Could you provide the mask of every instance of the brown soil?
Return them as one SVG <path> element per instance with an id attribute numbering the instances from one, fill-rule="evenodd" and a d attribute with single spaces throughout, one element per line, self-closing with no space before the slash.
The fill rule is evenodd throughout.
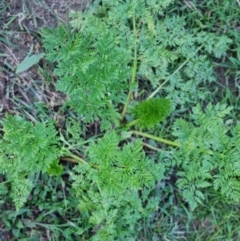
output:
<path id="1" fill-rule="evenodd" d="M 54 88 L 46 78 L 51 77 L 37 66 L 35 66 L 17 75 L 15 71 L 17 67 L 26 56 L 28 54 L 38 54 L 43 52 L 38 31 L 42 28 L 50 28 L 66 22 L 68 12 L 72 10 L 77 11 L 84 11 L 92 0 L 19 0 L 3 0 L 0 4 L 0 35 L 0 118 L 3 118 L 5 112 L 20 114 L 24 111 L 28 113 L 30 119 L 34 119 L 35 117 L 30 103 L 38 102 L 47 104 L 45 106 L 52 108 L 62 102 L 62 95 L 54 91 Z M 49 64 L 42 61 L 39 66 L 44 65 Z M 1 41 L 2 36 L 6 41 Z M 50 66 L 48 71 L 51 71 Z"/>

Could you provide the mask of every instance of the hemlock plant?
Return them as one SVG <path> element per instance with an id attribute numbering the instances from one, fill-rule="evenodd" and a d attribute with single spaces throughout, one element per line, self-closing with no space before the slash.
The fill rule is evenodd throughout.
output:
<path id="1" fill-rule="evenodd" d="M 85 141 L 78 132 L 80 123 L 69 118 L 69 131 L 71 135 L 66 136 L 62 131 L 55 128 L 53 123 L 45 122 L 32 123 L 19 116 L 6 115 L 2 122 L 2 134 L 0 156 L 0 173 L 5 176 L 5 181 L 0 184 L 0 194 L 5 194 L 10 184 L 11 194 L 15 207 L 19 210 L 24 204 L 34 185 L 36 174 L 43 171 L 51 175 L 61 175 L 63 168 L 60 159 L 70 160 L 77 164 L 70 173 L 73 182 L 72 186 L 86 227 L 83 227 L 83 238 L 90 228 L 95 231 L 91 240 L 130 240 L 137 237 L 138 221 L 149 216 L 157 207 L 161 197 L 152 195 L 157 183 L 163 181 L 165 169 L 170 166 L 176 168 L 178 177 L 177 185 L 190 208 L 194 209 L 204 201 L 204 189 L 211 188 L 225 196 L 230 201 L 238 202 L 240 198 L 240 159 L 240 125 L 230 128 L 225 122 L 225 118 L 231 111 L 230 107 L 218 104 L 214 107 L 209 103 L 203 112 L 199 104 L 191 110 L 187 121 L 177 118 L 172 127 L 172 133 L 165 132 L 166 136 L 171 136 L 175 141 L 169 140 L 152 134 L 155 129 L 159 128 L 159 123 L 177 109 L 183 110 L 205 98 L 207 92 L 200 87 L 207 82 L 212 82 L 214 78 L 210 57 L 212 54 L 217 58 L 225 55 L 231 40 L 223 36 L 186 29 L 184 19 L 177 16 L 166 15 L 168 7 L 174 0 L 152 1 L 109 1 L 103 0 L 101 5 L 95 6 L 86 13 L 72 12 L 70 27 L 61 26 L 56 29 L 43 29 L 42 34 L 47 59 L 56 65 L 54 73 L 57 77 L 56 88 L 68 96 L 64 108 L 73 110 L 81 120 L 81 125 L 100 123 L 101 134 Z M 155 159 L 148 157 L 144 150 L 140 137 L 148 138 L 161 143 L 164 151 L 169 153 L 167 165 L 161 158 Z M 150 86 L 150 93 L 145 93 L 144 84 Z M 145 100 L 139 101 L 137 94 L 146 96 Z M 77 152 L 73 150 L 75 145 Z"/>

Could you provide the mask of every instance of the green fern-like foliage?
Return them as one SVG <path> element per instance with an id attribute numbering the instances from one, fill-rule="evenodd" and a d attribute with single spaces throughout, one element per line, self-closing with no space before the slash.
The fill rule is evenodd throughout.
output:
<path id="1" fill-rule="evenodd" d="M 59 78 L 56 86 L 58 90 L 66 94 L 69 98 L 66 104 L 74 109 L 80 116 L 84 117 L 84 122 L 87 123 L 97 120 L 101 120 L 101 124 L 102 129 L 108 129 L 113 125 L 117 126 L 118 122 L 121 117 L 116 108 L 119 104 L 125 101 L 128 88 L 127 80 L 130 75 L 130 68 L 126 65 L 129 61 L 129 53 L 118 46 L 118 41 L 116 33 L 103 23 L 101 24 L 96 20 L 91 28 L 95 27 L 94 33 L 87 29 L 75 34 L 69 33 L 63 26 L 56 30 L 43 30 L 44 42 L 44 46 L 49 52 L 47 57 L 50 61 L 57 62 L 57 67 L 54 72 Z"/>
<path id="2" fill-rule="evenodd" d="M 168 99 L 154 98 L 142 102 L 137 104 L 131 111 L 133 115 L 137 122 L 135 123 L 138 125 L 142 128 L 152 128 L 161 121 L 166 118 L 166 117 L 170 112 L 170 102 Z"/>
<path id="3" fill-rule="evenodd" d="M 38 171 L 47 172 L 53 168 L 60 155 L 60 150 L 58 147 L 58 138 L 56 137 L 57 133 L 52 124 L 37 123 L 34 125 L 33 123 L 29 122 L 18 116 L 6 115 L 2 122 L 4 134 L 0 142 L 1 147 L 0 152 L 0 173 L 5 175 L 7 181 L 0 184 L 0 190 L 8 183 L 11 182 L 11 195 L 17 210 L 23 205 L 33 186 L 34 176 Z"/>
<path id="4" fill-rule="evenodd" d="M 59 79 L 56 85 L 58 90 L 64 92 L 68 97 L 67 105 L 74 109 L 83 119 L 87 123 L 97 120 L 101 120 L 101 130 L 107 130 L 114 126 L 118 126 L 120 118 L 119 112 L 121 104 L 125 103 L 126 97 L 129 90 L 129 85 L 134 57 L 134 49 L 138 43 L 142 46 L 142 40 L 148 35 L 154 38 L 155 28 L 155 19 L 157 15 L 162 15 L 164 10 L 173 0 L 166 0 L 159 3 L 156 1 L 135 1 L 102 1 L 100 6 L 94 7 L 94 14 L 90 13 L 71 13 L 71 18 L 72 32 L 64 27 L 59 27 L 58 29 L 44 30 L 42 32 L 44 46 L 47 51 L 47 59 L 58 64 L 54 72 Z M 133 18 L 137 19 L 134 27 L 140 28 L 133 32 Z M 138 32 L 142 32 L 145 34 L 137 39 Z"/>
<path id="5" fill-rule="evenodd" d="M 136 105 L 131 111 L 137 124 L 142 128 L 152 128 L 168 115 L 170 102 L 173 109 L 177 107 L 183 111 L 191 105 L 207 99 L 209 93 L 204 84 L 215 81 L 214 72 L 210 55 L 219 58 L 225 55 L 231 43 L 229 38 L 215 34 L 194 29 L 188 29 L 184 18 L 177 15 L 168 14 L 168 7 L 174 0 L 153 1 L 143 0 L 102 0 L 100 5 L 97 0 L 94 8 L 89 12 L 84 13 L 72 12 L 71 17 L 70 28 L 63 27 L 42 31 L 43 40 L 47 58 L 56 64 L 54 72 L 58 79 L 56 84 L 58 90 L 66 94 L 68 99 L 66 104 L 75 111 L 86 124 L 98 120 L 101 124 L 101 129 L 107 131 L 119 125 L 119 121 L 125 116 L 125 110 L 132 102 L 132 92 L 139 88 L 138 93 L 143 91 L 141 84 L 136 83 L 137 79 L 149 86 L 149 99 Z M 79 200 L 79 207 L 88 227 L 93 227 L 96 232 L 96 240 L 112 240 L 117 235 L 124 237 L 124 230 L 133 230 L 142 212 L 144 196 L 153 186 L 156 179 L 152 172 L 157 166 L 149 166 L 152 161 L 147 161 L 143 154 L 140 142 L 127 143 L 120 148 L 120 137 L 114 132 L 110 132 L 95 144 L 91 144 L 87 151 L 87 163 L 77 166 L 73 175 L 74 183 L 74 190 Z M 194 123 L 189 123 L 183 120 L 176 121 L 173 134 L 177 138 L 177 142 L 165 142 L 181 148 L 170 151 L 174 164 L 178 169 L 178 185 L 192 209 L 204 200 L 203 188 L 212 188 L 228 198 L 236 201 L 240 198 L 238 192 L 239 164 L 237 158 L 240 151 L 234 147 L 239 137 L 239 126 L 230 135 L 223 121 L 224 116 L 231 110 L 227 107 L 218 105 L 214 108 L 209 104 L 204 114 L 199 106 L 194 109 L 190 118 Z M 130 210 L 134 210 L 133 221 L 128 223 L 126 218 L 119 219 L 120 215 L 129 218 Z M 153 99 L 158 93 L 166 95 L 166 99 Z M 118 113 L 123 109 L 122 116 Z M 163 138 L 154 138 L 161 141 Z"/>
<path id="6" fill-rule="evenodd" d="M 87 227 L 91 227 L 97 230 L 95 236 L 96 240 L 115 240 L 116 236 L 120 240 L 126 240 L 126 238 L 133 238 L 136 233 L 137 224 L 138 220 L 147 215 L 152 211 L 149 206 L 151 202 L 147 205 L 150 191 L 154 189 L 156 181 L 163 179 L 164 166 L 155 164 L 153 160 L 146 158 L 142 148 L 141 140 L 126 144 L 121 148 L 119 144 L 121 138 L 114 131 L 107 134 L 95 144 L 91 144 L 88 150 L 88 164 L 83 165 L 81 164 L 75 167 L 73 177 L 74 181 L 73 185 L 74 191 L 79 199 L 79 208 L 85 218 Z"/>
<path id="7" fill-rule="evenodd" d="M 240 202 L 240 158 L 239 160 L 240 153 L 239 144 L 240 140 L 239 129 L 239 124 L 230 132 L 223 119 L 228 114 L 232 108 L 218 104 L 214 107 L 209 103 L 204 113 L 201 109 L 199 105 L 193 109 L 193 112 L 190 118 L 194 123 L 189 123 L 181 119 L 177 120 L 174 126 L 174 130 L 173 134 L 178 138 L 179 143 L 181 143 L 180 149 L 174 151 L 174 165 L 179 166 L 178 177 L 179 175 L 178 186 L 182 191 L 183 196 L 188 202 L 193 210 L 195 208 L 205 199 L 204 192 L 204 188 L 213 188 L 214 190 L 219 192 L 230 201 L 236 202 Z"/>
<path id="8" fill-rule="evenodd" d="M 100 119 L 102 130 L 107 130 L 114 126 L 118 126 L 120 118 L 119 108 L 125 100 L 129 87 L 129 81 L 135 56 L 134 52 L 136 48 L 137 62 L 137 77 L 150 84 L 150 90 L 154 92 L 158 88 L 172 101 L 172 108 L 185 109 L 191 104 L 195 104 L 208 98 L 208 90 L 202 86 L 207 82 L 213 82 L 215 78 L 212 63 L 209 56 L 213 55 L 217 58 L 226 55 L 232 40 L 225 36 L 220 36 L 216 34 L 187 28 L 184 18 L 173 14 L 168 14 L 168 8 L 175 0 L 152 1 L 142 0 L 111 1 L 104 0 L 99 4 L 95 4 L 91 11 L 86 13 L 76 12 L 71 13 L 70 29 L 62 27 L 57 29 L 43 30 L 42 33 L 44 46 L 47 52 L 46 57 L 58 65 L 54 72 L 58 78 L 57 89 L 65 93 L 69 98 L 67 104 L 81 115 L 86 123 Z"/>

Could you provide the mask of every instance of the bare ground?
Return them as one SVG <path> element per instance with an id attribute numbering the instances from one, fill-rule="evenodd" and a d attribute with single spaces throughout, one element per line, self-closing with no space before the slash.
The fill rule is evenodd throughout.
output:
<path id="1" fill-rule="evenodd" d="M 42 28 L 47 28 L 56 26 L 60 24 L 65 24 L 69 10 L 79 11 L 83 11 L 88 7 L 90 0 L 29 0 L 0 0 L 0 118 L 2 118 L 6 112 L 21 114 L 23 111 L 28 114 L 30 119 L 35 119 L 35 114 L 33 109 L 32 103 L 44 103 L 48 108 L 52 108 L 62 101 L 63 96 L 54 91 L 54 87 L 50 84 L 50 80 L 51 76 L 45 72 L 43 67 L 47 67 L 51 73 L 51 68 L 47 62 L 41 61 L 39 66 L 35 66 L 20 74 L 15 74 L 15 70 L 28 53 L 37 54 L 43 52 L 40 37 L 38 32 Z"/>

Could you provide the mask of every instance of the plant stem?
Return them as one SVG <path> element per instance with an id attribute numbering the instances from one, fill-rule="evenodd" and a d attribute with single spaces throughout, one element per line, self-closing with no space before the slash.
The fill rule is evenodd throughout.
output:
<path id="1" fill-rule="evenodd" d="M 124 127 L 130 127 L 136 124 L 139 120 L 134 120 L 130 122 L 125 125 Z"/>
<path id="2" fill-rule="evenodd" d="M 80 163 L 78 162 L 89 165 L 89 163 L 88 163 L 84 160 L 78 156 L 76 155 L 75 155 L 66 149 L 64 148 L 62 148 L 64 156 L 64 159 L 67 160 L 66 158 L 70 158 L 72 163 L 74 158 L 74 162 Z"/>
<path id="3" fill-rule="evenodd" d="M 173 146 L 180 147 L 180 144 L 176 142 L 165 139 L 149 134 L 142 132 L 136 131 L 132 131 L 133 134 L 138 135 L 149 138 L 153 140 L 155 140 L 159 142 L 167 144 Z"/>
<path id="4" fill-rule="evenodd" d="M 68 142 L 66 140 L 61 132 L 59 132 L 60 136 L 60 140 L 62 141 L 67 145 L 69 149 L 75 149 L 75 147 Z"/>
<path id="5" fill-rule="evenodd" d="M 143 141 L 143 145 L 148 148 L 153 150 L 159 152 L 162 150 L 160 149 L 155 147 L 144 142 Z"/>
<path id="6" fill-rule="evenodd" d="M 137 40 L 136 23 L 135 16 L 133 16 L 133 32 L 135 37 L 134 54 L 134 59 L 133 66 L 132 75 L 130 83 L 130 89 L 128 94 L 126 103 L 125 104 L 121 115 L 122 119 L 123 119 L 126 113 L 130 102 L 132 97 L 132 92 L 131 87 L 132 89 L 132 84 L 134 84 L 136 78 L 137 66 Z"/>
<path id="7" fill-rule="evenodd" d="M 75 159 L 70 157 L 64 156 L 60 158 L 61 161 L 65 161 L 74 163 L 78 163 L 80 162 Z"/>

